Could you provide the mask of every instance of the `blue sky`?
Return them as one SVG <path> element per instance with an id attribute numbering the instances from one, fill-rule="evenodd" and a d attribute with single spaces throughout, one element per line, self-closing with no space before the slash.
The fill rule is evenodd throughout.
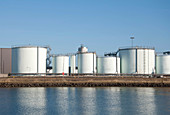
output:
<path id="1" fill-rule="evenodd" d="M 96 51 L 98 55 L 103 55 L 104 52 L 112 52 L 116 51 L 119 47 L 130 46 L 131 42 L 129 38 L 131 35 L 135 35 L 134 45 L 141 46 L 151 46 L 155 47 L 158 52 L 170 50 L 170 0 L 0 0 L 0 47 L 10 47 L 14 45 L 50 45 L 52 49 L 52 53 L 58 54 L 75 53 L 80 45 L 81 43 L 88 47 L 90 51 Z"/>

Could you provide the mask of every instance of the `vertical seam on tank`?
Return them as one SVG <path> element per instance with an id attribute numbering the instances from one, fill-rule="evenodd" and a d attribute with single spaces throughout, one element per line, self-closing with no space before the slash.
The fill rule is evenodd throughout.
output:
<path id="1" fill-rule="evenodd" d="M 94 52 L 93 54 L 93 75 L 94 73 Z"/>
<path id="2" fill-rule="evenodd" d="M 149 70 L 150 66 L 149 68 L 150 64 L 149 65 L 150 62 L 150 58 L 149 54 L 150 54 L 148 49 L 148 74 L 150 74 Z"/>
<path id="3" fill-rule="evenodd" d="M 39 48 L 37 47 L 37 74 L 38 72 L 39 67 L 38 66 L 39 66 L 39 62 L 38 61 L 39 61 L 38 57 L 39 59 L 39 50 L 38 52 Z"/>
<path id="4" fill-rule="evenodd" d="M 138 73 L 138 67 L 137 69 L 138 63 L 137 64 L 138 58 L 137 53 L 138 55 L 137 51 L 137 47 L 136 50 L 136 73 Z"/>

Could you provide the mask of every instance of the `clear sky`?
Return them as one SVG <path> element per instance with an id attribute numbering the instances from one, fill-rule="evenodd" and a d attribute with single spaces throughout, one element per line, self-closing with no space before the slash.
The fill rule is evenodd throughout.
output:
<path id="1" fill-rule="evenodd" d="M 104 52 L 112 52 L 116 51 L 119 47 L 130 46 L 131 42 L 129 38 L 131 35 L 135 35 L 134 45 L 143 46 L 151 46 L 155 47 L 158 52 L 170 50 L 170 0 L 0 0 L 0 47 L 9 47 L 15 45 L 50 45 L 52 49 L 52 53 L 58 54 L 75 53 L 80 45 L 81 43 L 88 47 L 90 51 L 96 51 L 98 55 L 103 55 Z"/>

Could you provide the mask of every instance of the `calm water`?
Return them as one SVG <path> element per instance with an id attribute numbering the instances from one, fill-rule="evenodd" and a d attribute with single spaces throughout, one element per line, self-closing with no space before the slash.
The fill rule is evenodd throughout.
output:
<path id="1" fill-rule="evenodd" d="M 170 88 L 132 88 L 114 87 L 111 88 L 0 88 L 0 115 L 10 114 L 11 115 L 39 115 L 50 114 L 59 115 L 57 114 L 64 115 L 112 115 L 116 114 L 121 115 L 119 114 L 126 115 L 136 115 L 140 114 L 145 115 L 170 115 Z"/>

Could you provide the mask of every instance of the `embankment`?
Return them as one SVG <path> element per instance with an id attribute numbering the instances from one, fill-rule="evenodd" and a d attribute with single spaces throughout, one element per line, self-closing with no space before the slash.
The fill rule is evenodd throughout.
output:
<path id="1" fill-rule="evenodd" d="M 0 87 L 111 87 L 115 86 L 122 87 L 170 87 L 170 78 L 130 78 L 110 77 L 14 77 L 16 78 L 10 77 L 6 78 L 0 78 Z"/>

